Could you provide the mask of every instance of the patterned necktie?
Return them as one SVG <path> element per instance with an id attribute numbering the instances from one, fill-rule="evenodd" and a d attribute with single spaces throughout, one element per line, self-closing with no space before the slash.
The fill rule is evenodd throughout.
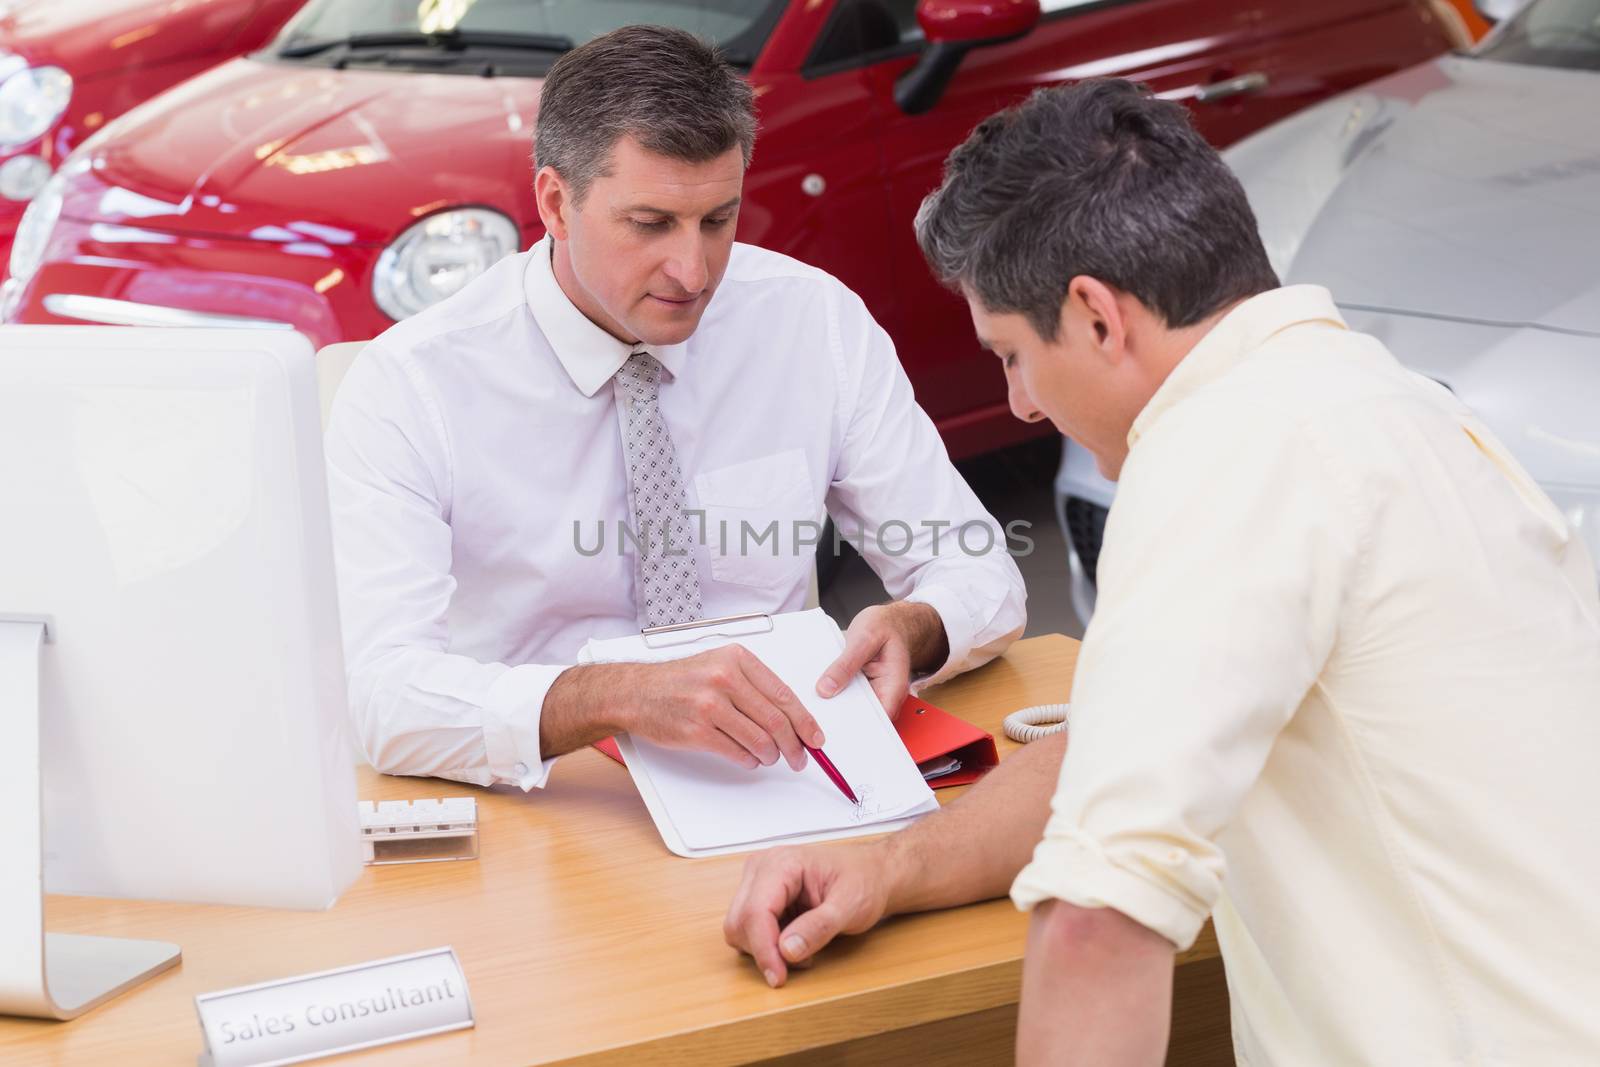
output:
<path id="1" fill-rule="evenodd" d="M 658 402 L 661 364 L 647 351 L 635 351 L 614 377 L 614 388 L 621 420 L 634 528 L 638 543 L 637 588 L 645 627 L 699 621 L 703 616 L 699 578 L 692 550 L 691 532 L 681 471 L 670 435 L 661 416 Z"/>

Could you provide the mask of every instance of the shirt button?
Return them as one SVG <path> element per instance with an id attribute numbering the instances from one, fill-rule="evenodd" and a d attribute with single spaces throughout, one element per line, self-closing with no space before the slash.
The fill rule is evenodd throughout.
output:
<path id="1" fill-rule="evenodd" d="M 513 771 L 516 776 L 521 777 L 526 776 L 528 772 L 528 768 L 526 764 L 519 761 L 513 768 Z"/>

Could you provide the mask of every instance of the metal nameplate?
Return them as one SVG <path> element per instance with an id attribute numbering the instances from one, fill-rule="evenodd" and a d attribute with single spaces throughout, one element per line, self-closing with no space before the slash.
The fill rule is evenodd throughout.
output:
<path id="1" fill-rule="evenodd" d="M 464 975 L 452 948 L 442 948 L 197 996 L 195 1000 L 206 1047 L 199 1060 L 201 1067 L 273 1067 L 474 1026 L 474 1017 Z"/>

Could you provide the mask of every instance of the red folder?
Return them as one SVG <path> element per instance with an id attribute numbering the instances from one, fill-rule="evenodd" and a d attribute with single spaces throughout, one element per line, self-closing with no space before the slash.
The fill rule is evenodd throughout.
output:
<path id="1" fill-rule="evenodd" d="M 908 695 L 895 722 L 896 730 L 914 761 L 920 764 L 940 757 L 954 757 L 960 761 L 959 770 L 927 781 L 931 788 L 940 788 L 970 784 L 999 763 L 993 735 L 914 696 Z"/>
<path id="2" fill-rule="evenodd" d="M 895 722 L 896 730 L 912 759 L 919 764 L 938 758 L 952 757 L 960 761 L 959 770 L 928 781 L 930 788 L 940 788 L 971 784 L 999 762 L 993 735 L 916 697 L 908 696 Z M 603 754 L 620 763 L 622 759 L 614 741 L 608 738 L 593 745 Z"/>

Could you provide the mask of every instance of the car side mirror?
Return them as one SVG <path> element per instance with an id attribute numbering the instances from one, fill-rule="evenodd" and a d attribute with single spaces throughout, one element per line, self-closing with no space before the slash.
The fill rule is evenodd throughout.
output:
<path id="1" fill-rule="evenodd" d="M 1012 41 L 1026 35 L 1039 21 L 1041 12 L 1039 0 L 920 0 L 915 11 L 927 44 L 919 61 L 896 81 L 894 96 L 897 104 L 905 114 L 920 114 L 932 108 L 943 94 L 965 54 L 975 48 Z"/>
<path id="2" fill-rule="evenodd" d="M 1527 0 L 1475 0 L 1474 7 L 1483 18 L 1492 23 L 1502 22 L 1516 14 Z"/>

